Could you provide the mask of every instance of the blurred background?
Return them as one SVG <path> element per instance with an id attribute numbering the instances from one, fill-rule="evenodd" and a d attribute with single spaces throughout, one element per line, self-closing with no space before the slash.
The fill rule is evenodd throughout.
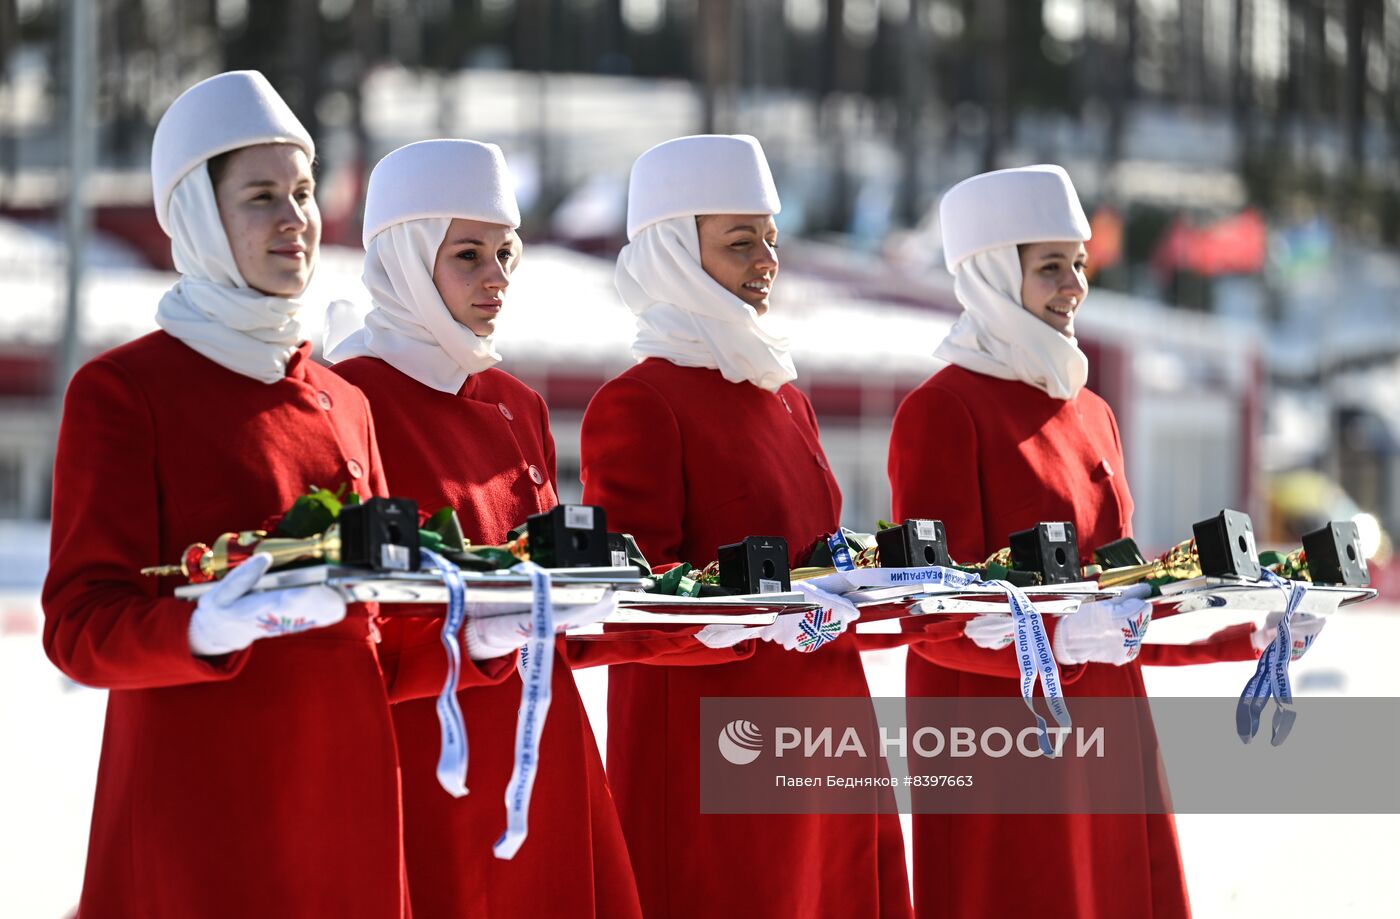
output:
<path id="1" fill-rule="evenodd" d="M 1326 519 L 1356 518 L 1382 594 L 1398 590 L 1389 537 L 1400 526 L 1400 0 L 233 0 L 0 0 L 0 640 L 0 698 L 42 677 L 68 693 L 34 650 L 46 553 L 51 461 L 60 395 L 73 369 L 90 355 L 153 329 L 156 302 L 172 280 L 169 246 L 152 213 L 148 163 L 153 126 L 171 100 L 196 80 L 230 68 L 264 71 L 315 136 L 326 247 L 302 318 L 316 341 L 329 299 L 360 301 L 359 203 L 370 167 L 393 147 L 422 138 L 456 135 L 501 144 L 515 175 L 527 247 L 497 339 L 508 369 L 544 394 L 552 408 L 564 498 L 578 498 L 578 421 L 597 386 L 630 364 L 631 319 L 612 291 L 612 259 L 624 238 L 626 178 L 633 158 L 653 144 L 684 133 L 754 133 L 766 148 L 782 197 L 783 270 L 773 298 L 845 495 L 845 524 L 866 531 L 890 513 L 885 464 L 890 421 L 901 397 L 939 367 L 931 353 L 959 311 L 943 264 L 936 206 L 944 189 L 977 171 L 1046 161 L 1067 167 L 1092 218 L 1092 291 L 1078 325 L 1094 388 L 1112 403 L 1122 428 L 1140 543 L 1156 552 L 1190 535 L 1190 524 L 1228 506 L 1251 512 L 1265 544 L 1287 547 Z M 77 856 L 55 883 L 54 903 L 75 901 L 96 737 L 89 750 L 31 763 L 36 781 L 76 769 L 75 816 L 47 824 Z M 7 739 L 55 729 L 0 701 L 0 768 Z M 42 828 L 8 835 L 0 808 L 0 844 L 26 849 Z"/>

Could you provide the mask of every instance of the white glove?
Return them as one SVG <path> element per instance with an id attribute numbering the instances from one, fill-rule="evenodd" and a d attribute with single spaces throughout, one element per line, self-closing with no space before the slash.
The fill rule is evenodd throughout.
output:
<path id="1" fill-rule="evenodd" d="M 216 656 L 243 650 L 259 639 L 296 633 L 337 623 L 345 618 L 346 603 L 337 591 L 323 585 L 256 592 L 249 592 L 272 564 L 272 557 L 265 553 L 258 553 L 234 569 L 211 589 L 200 596 L 189 624 L 188 635 L 191 651 L 198 656 Z"/>
<path id="2" fill-rule="evenodd" d="M 850 623 L 859 619 L 860 612 L 850 601 L 805 582 L 799 582 L 793 587 L 805 594 L 810 602 L 821 605 L 821 609 L 803 614 L 781 614 L 773 625 L 758 627 L 751 627 L 717 624 L 707 626 L 695 635 L 696 639 L 710 648 L 728 647 L 750 638 L 757 638 L 782 645 L 786 649 L 805 653 L 815 651 L 839 637 Z"/>
<path id="3" fill-rule="evenodd" d="M 1295 612 L 1290 622 L 1290 632 L 1292 643 L 1289 661 L 1297 661 L 1303 656 L 1326 624 L 1325 618 L 1302 612 Z M 1256 652 L 1262 654 L 1277 636 L 1278 625 L 1284 614 L 1280 611 L 1274 611 L 1267 616 L 1264 627 L 1255 629 L 1251 636 L 1251 642 Z"/>
<path id="4" fill-rule="evenodd" d="M 724 624 L 709 624 L 697 632 L 694 637 L 703 644 L 711 648 L 724 648 L 731 647 L 745 640 L 756 638 L 760 638 L 765 627 L 753 627 Z"/>
<path id="5" fill-rule="evenodd" d="M 1054 655 L 1060 664 L 1070 665 L 1092 662 L 1121 666 L 1137 658 L 1152 615 L 1152 605 L 1138 597 L 1120 596 L 1114 598 L 1082 605 L 1075 613 L 1060 617 L 1053 642 Z"/>
<path id="6" fill-rule="evenodd" d="M 610 589 L 601 601 L 593 604 L 556 607 L 555 614 L 556 632 L 560 633 L 577 630 L 601 621 L 617 609 L 617 599 Z"/>
<path id="7" fill-rule="evenodd" d="M 490 616 L 470 617 L 466 620 L 465 633 L 468 657 L 473 660 L 487 660 L 513 653 L 525 644 L 529 637 L 532 619 L 531 610 Z"/>
<path id="8" fill-rule="evenodd" d="M 474 660 L 486 660 L 512 653 L 524 645 L 529 639 L 533 617 L 532 610 L 527 607 L 513 612 L 488 616 L 468 616 L 465 629 L 468 657 Z M 616 597 L 609 591 L 604 599 L 595 604 L 567 606 L 556 608 L 555 633 L 559 634 L 596 623 L 616 609 Z"/>
<path id="9" fill-rule="evenodd" d="M 999 650 L 1010 646 L 1014 640 L 1014 620 L 1010 614 L 980 614 L 966 623 L 964 629 L 964 636 L 980 647 L 991 650 Z"/>

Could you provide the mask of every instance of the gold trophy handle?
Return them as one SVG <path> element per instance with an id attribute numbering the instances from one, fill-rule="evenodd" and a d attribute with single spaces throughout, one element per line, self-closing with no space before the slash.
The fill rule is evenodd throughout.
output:
<path id="1" fill-rule="evenodd" d="M 147 576 L 186 576 L 194 584 L 218 579 L 256 553 L 265 553 L 273 556 L 272 569 L 302 561 L 338 562 L 342 551 L 338 524 L 333 524 L 324 534 L 302 539 L 268 538 L 265 531 L 247 531 L 223 534 L 210 546 L 200 543 L 193 544 L 186 549 L 180 564 L 142 568 L 141 573 Z"/>
<path id="2" fill-rule="evenodd" d="M 1102 572 L 1098 579 L 1100 587 L 1118 587 L 1166 577 L 1182 580 L 1202 576 L 1197 547 L 1193 538 L 1178 544 L 1157 559 L 1144 564 L 1112 569 Z"/>

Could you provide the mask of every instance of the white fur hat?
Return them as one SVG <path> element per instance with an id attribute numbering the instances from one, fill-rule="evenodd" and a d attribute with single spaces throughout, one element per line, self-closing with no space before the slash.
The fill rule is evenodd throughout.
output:
<path id="1" fill-rule="evenodd" d="M 1068 174 L 1059 165 L 1033 165 L 979 174 L 958 183 L 943 196 L 940 206 L 940 224 L 943 236 L 945 261 L 949 271 L 954 271 L 961 262 L 974 255 L 993 248 L 1037 242 L 1090 239 L 1090 226 Z"/>
<path id="2" fill-rule="evenodd" d="M 205 79 L 186 90 L 170 106 L 157 124 L 152 147 L 152 178 L 155 208 L 161 228 L 170 233 L 167 223 L 170 198 L 177 184 L 198 165 L 220 154 L 248 146 L 272 143 L 288 143 L 300 146 L 310 160 L 315 158 L 315 147 L 309 133 L 265 77 L 258 71 L 230 71 Z"/>
<path id="3" fill-rule="evenodd" d="M 768 163 L 759 142 L 750 135 L 696 135 L 674 139 L 655 146 L 640 156 L 633 165 L 629 183 L 627 229 L 629 241 L 646 227 L 659 221 L 676 217 L 710 214 L 778 214 L 780 203 Z"/>
<path id="4" fill-rule="evenodd" d="M 465 218 L 517 228 L 521 221 L 510 175 L 502 152 L 497 145 L 458 139 L 435 139 L 409 144 L 388 154 L 374 167 L 368 183 L 362 237 L 366 248 L 376 235 L 394 224 L 421 218 Z"/>

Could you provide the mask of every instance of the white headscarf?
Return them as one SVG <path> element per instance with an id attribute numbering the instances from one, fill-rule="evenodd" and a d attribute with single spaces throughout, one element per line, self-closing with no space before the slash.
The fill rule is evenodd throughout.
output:
<path id="1" fill-rule="evenodd" d="M 295 315 L 301 304 L 298 299 L 266 295 L 249 287 L 237 267 L 220 215 L 205 161 L 186 174 L 175 187 L 169 201 L 167 221 L 175 267 L 182 277 L 161 299 L 156 316 L 158 326 L 200 354 L 236 373 L 270 384 L 284 378 L 287 363 L 301 340 L 301 329 Z"/>
<path id="2" fill-rule="evenodd" d="M 424 385 L 449 394 L 458 394 L 469 375 L 491 368 L 502 360 L 489 337 L 479 337 L 452 317 L 431 278 L 436 255 L 450 225 L 451 218 L 437 217 L 401 221 L 377 233 L 367 247 L 363 279 L 374 304 L 360 326 L 341 340 L 346 325 L 359 323 L 349 304 L 333 303 L 328 325 L 326 358 L 335 362 L 358 356 L 375 356 Z"/>
<path id="3" fill-rule="evenodd" d="M 956 296 L 964 311 L 934 353 L 939 358 L 972 371 L 1007 380 L 1017 380 L 1040 389 L 1056 399 L 1068 400 L 1074 397 L 1087 381 L 1088 361 L 1074 338 L 1066 336 L 1025 309 L 1021 300 L 1022 273 L 1017 247 L 1010 245 L 986 250 L 961 260 L 954 271 Z"/>
<path id="4" fill-rule="evenodd" d="M 694 215 L 660 220 L 643 228 L 618 256 L 614 283 L 625 304 L 638 316 L 638 332 L 631 351 L 638 361 L 657 356 L 679 365 L 717 369 L 729 382 L 748 382 L 773 392 L 797 376 L 786 339 L 766 333 L 754 308 L 716 282 L 701 267 L 698 232 Z"/>

